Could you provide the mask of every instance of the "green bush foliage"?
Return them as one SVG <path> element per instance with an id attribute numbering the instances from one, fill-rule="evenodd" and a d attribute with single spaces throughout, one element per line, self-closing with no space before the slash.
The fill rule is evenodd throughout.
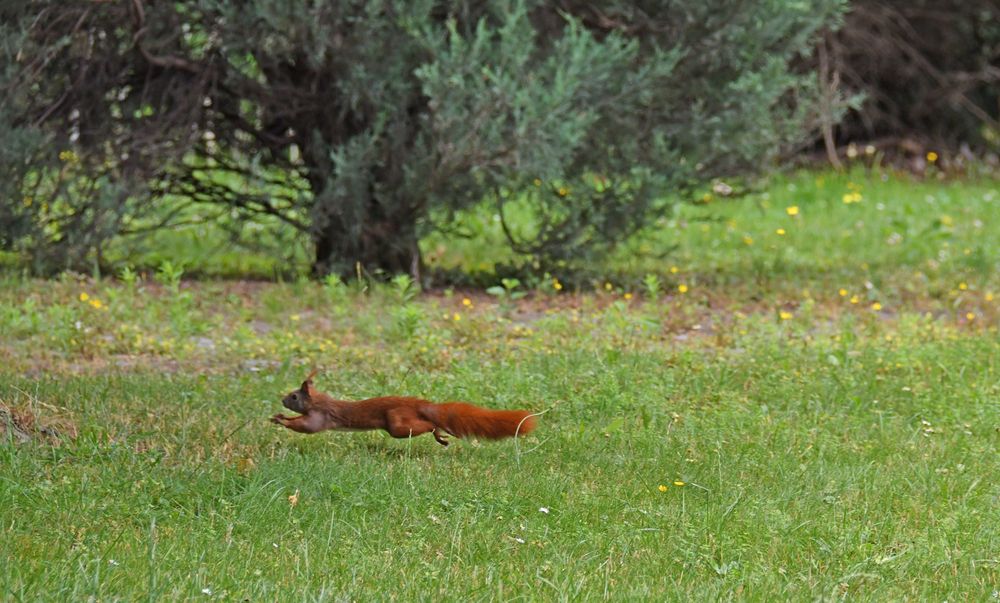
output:
<path id="1" fill-rule="evenodd" d="M 606 3 L 505 1 L 483 2 L 398 1 L 319 3 L 287 0 L 90 3 L 49 2 L 8 2 L 3 9 L 11 38 L 4 46 L 0 127 L 27 143 L 4 150 L 3 168 L 14 171 L 6 197 L 13 200 L 33 189 L 32 205 L 16 204 L 2 239 L 4 248 L 24 249 L 71 264 L 86 262 L 115 231 L 140 232 L 215 215 L 240 224 L 260 214 L 295 228 L 312 241 L 315 273 L 420 272 L 419 236 L 448 222 L 449 213 L 480 203 L 494 203 L 501 218 L 510 204 L 525 205 L 536 218 L 532 229 L 504 228 L 512 245 L 539 267 L 583 262 L 607 250 L 646 221 L 657 200 L 717 177 L 760 168 L 785 144 L 806 134 L 815 109 L 814 77 L 793 74 L 789 62 L 809 50 L 814 32 L 835 22 L 843 6 L 839 0 Z M 234 228 L 235 239 L 254 237 Z"/>

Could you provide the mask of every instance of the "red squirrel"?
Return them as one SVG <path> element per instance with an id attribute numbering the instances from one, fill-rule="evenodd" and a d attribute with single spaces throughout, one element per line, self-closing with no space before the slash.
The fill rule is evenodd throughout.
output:
<path id="1" fill-rule="evenodd" d="M 313 387 L 312 379 L 317 372 L 313 371 L 299 388 L 282 397 L 282 406 L 302 414 L 293 417 L 277 414 L 270 418 L 272 422 L 301 433 L 314 433 L 325 430 L 354 431 L 383 429 L 395 438 L 407 438 L 432 432 L 437 442 L 445 446 L 449 444 L 445 434 L 457 437 L 475 436 L 487 439 L 496 439 L 527 434 L 535 428 L 535 417 L 526 410 L 490 410 L 462 402 L 436 403 L 414 397 L 380 397 L 354 402 L 337 400 Z"/>

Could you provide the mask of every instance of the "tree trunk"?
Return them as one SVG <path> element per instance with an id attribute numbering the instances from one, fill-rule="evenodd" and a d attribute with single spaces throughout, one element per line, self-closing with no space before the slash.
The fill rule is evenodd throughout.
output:
<path id="1" fill-rule="evenodd" d="M 403 161 L 415 136 L 414 122 L 424 101 L 421 97 L 418 105 L 408 110 L 414 118 L 404 121 L 392 130 L 392 140 L 399 144 L 399 148 L 389 148 L 380 143 L 373 153 L 376 157 L 360 157 L 349 175 L 341 174 L 339 183 L 329 181 L 336 170 L 330 158 L 330 148 L 341 147 L 354 137 L 368 135 L 375 120 L 372 116 L 350 112 L 338 122 L 319 129 L 321 141 L 314 137 L 315 123 L 302 123 L 296 129 L 302 136 L 300 143 L 305 164 L 310 167 L 307 177 L 314 195 L 312 234 L 315 252 L 312 270 L 314 276 L 320 277 L 333 273 L 347 279 L 363 275 L 379 277 L 408 274 L 419 283 L 422 265 L 417 232 L 417 217 L 421 215 L 422 201 L 411 197 L 420 194 L 405 190 Z"/>
<path id="2" fill-rule="evenodd" d="M 410 219 L 392 219 L 385 217 L 370 219 L 361 224 L 349 224 L 335 216 L 328 216 L 326 223 L 313 232 L 315 255 L 312 269 L 314 276 L 318 277 L 333 273 L 346 279 L 356 277 L 359 273 L 369 275 L 385 275 L 408 274 L 419 282 L 422 263 L 414 221 Z"/>

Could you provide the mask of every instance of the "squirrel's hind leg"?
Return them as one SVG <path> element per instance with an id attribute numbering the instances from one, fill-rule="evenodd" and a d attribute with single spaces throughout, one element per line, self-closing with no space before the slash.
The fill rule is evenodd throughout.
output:
<path id="1" fill-rule="evenodd" d="M 433 435 L 436 441 L 442 445 L 446 447 L 451 443 L 447 440 L 446 435 L 448 433 L 443 430 L 436 427 L 433 431 Z"/>
<path id="2" fill-rule="evenodd" d="M 386 430 L 393 438 L 405 438 L 414 437 L 431 432 L 435 432 L 436 426 L 432 423 L 419 417 L 416 413 L 409 409 L 400 408 L 388 411 L 386 417 Z"/>

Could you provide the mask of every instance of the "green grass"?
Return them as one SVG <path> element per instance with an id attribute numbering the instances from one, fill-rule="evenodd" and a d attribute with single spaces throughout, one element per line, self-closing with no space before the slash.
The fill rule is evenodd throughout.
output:
<path id="1" fill-rule="evenodd" d="M 908 174 L 857 169 L 847 173 L 805 171 L 774 176 L 743 195 L 732 199 L 709 194 L 707 203 L 670 205 L 642 232 L 628 240 L 607 261 L 587 265 L 589 276 L 604 276 L 619 286 L 636 287 L 646 273 L 669 275 L 671 266 L 704 284 L 719 287 L 741 286 L 743 296 L 771 294 L 791 280 L 797 285 L 835 288 L 877 277 L 892 286 L 925 292 L 953 286 L 957 275 L 1000 283 L 996 276 L 1000 239 L 990 234 L 1000 231 L 1000 188 L 997 180 L 979 176 L 963 180 L 916 179 Z M 143 237 L 121 237 L 105 250 L 106 261 L 117 269 L 129 265 L 152 274 L 165 259 L 185 268 L 188 275 L 206 278 L 292 279 L 308 273 L 310 252 L 303 237 L 278 221 L 261 221 L 240 228 L 239 238 L 276 251 L 275 255 L 233 246 L 232 234 L 209 223 L 195 224 Z M 529 261 L 508 249 L 497 214 L 490 205 L 459 214 L 457 234 L 430 234 L 420 244 L 429 269 L 474 276 L 473 282 L 495 281 L 496 264 L 517 265 Z M 508 210 L 513 229 L 521 230 L 529 220 L 527 212 L 515 205 Z M 858 194 L 856 202 L 844 203 L 845 195 Z M 790 217 L 786 208 L 799 207 L 799 214 Z M 560 274 L 569 285 L 574 274 Z"/>
<path id="2" fill-rule="evenodd" d="M 16 599 L 136 598 L 150 592 L 172 599 L 195 597 L 206 587 L 226 599 L 398 598 L 703 598 L 736 595 L 757 599 L 855 596 L 876 599 L 984 598 L 998 585 L 1000 532 L 995 476 L 999 475 L 996 336 L 892 345 L 859 345 L 843 350 L 765 343 L 741 353 L 710 356 L 686 352 L 576 351 L 469 357 L 442 370 L 406 374 L 377 360 L 330 372 L 322 384 L 345 397 L 381 394 L 389 383 L 405 381 L 405 390 L 441 399 L 462 398 L 488 405 L 545 409 L 537 435 L 522 441 L 440 448 L 429 438 L 396 442 L 379 433 L 298 436 L 264 422 L 279 394 L 301 378 L 301 371 L 213 376 L 139 374 L 1 379 L 5 402 L 73 418 L 80 437 L 57 448 L 35 444 L 2 448 L 3 582 Z M 287 501 L 298 490 L 298 506 Z"/>
<path id="3" fill-rule="evenodd" d="M 1000 240 L 990 234 L 1000 232 L 1000 187 L 994 179 L 919 181 L 907 174 L 855 171 L 845 174 L 804 172 L 772 177 L 765 188 L 734 199 L 708 195 L 708 202 L 678 205 L 622 246 L 615 255 L 594 269 L 635 287 L 645 273 L 666 274 L 671 266 L 692 276 L 705 285 L 743 287 L 745 295 L 767 294 L 793 280 L 792 286 L 839 287 L 876 277 L 894 286 L 909 287 L 914 277 L 922 282 L 913 287 L 927 292 L 927 281 L 938 288 L 952 286 L 957 274 L 996 281 Z M 476 236 L 472 239 L 436 235 L 425 240 L 423 249 L 432 266 L 489 272 L 496 261 L 514 263 L 519 259 L 505 251 L 500 219 L 485 211 L 465 216 L 465 229 Z M 787 212 L 792 206 L 799 210 L 794 217 Z"/>
<path id="4" fill-rule="evenodd" d="M 29 443 L 0 443 L 0 582 L 6 599 L 437 600 L 992 600 L 1000 588 L 1000 358 L 996 234 L 998 226 L 996 182 L 863 184 L 863 202 L 843 205 L 837 186 L 821 199 L 815 176 L 800 175 L 752 198 L 685 208 L 669 219 L 686 228 L 654 230 L 629 245 L 677 246 L 667 260 L 619 259 L 611 291 L 557 293 L 548 279 L 519 301 L 472 291 L 439 291 L 416 296 L 403 280 L 391 285 L 221 282 L 179 283 L 164 272 L 160 281 L 6 280 L 0 287 L 0 401 L 33 436 Z M 345 400 L 395 393 L 544 412 L 535 433 L 516 442 L 459 441 L 444 449 L 428 437 L 397 441 L 380 432 L 298 435 L 266 422 L 312 365 L 322 369 L 317 386 Z M 660 274 L 657 287 L 640 285 L 647 272 Z M 451 254 L 467 243 L 441 240 Z M 902 240 L 881 245 L 895 231 Z"/>

